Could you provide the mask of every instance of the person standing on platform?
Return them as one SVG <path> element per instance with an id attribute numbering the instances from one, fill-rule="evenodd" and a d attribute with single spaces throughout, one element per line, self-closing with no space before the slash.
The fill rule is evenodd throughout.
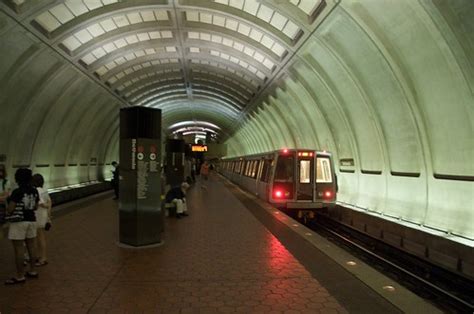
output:
<path id="1" fill-rule="evenodd" d="M 111 164 L 114 168 L 114 170 L 112 170 L 113 177 L 111 183 L 114 190 L 115 195 L 114 200 L 117 200 L 119 197 L 119 164 L 115 161 L 114 160 Z"/>
<path id="2" fill-rule="evenodd" d="M 170 189 L 166 195 L 166 203 L 174 203 L 176 206 L 176 216 L 177 218 L 181 218 L 185 216 L 189 216 L 187 212 L 186 193 L 189 187 L 190 187 L 188 183 L 184 182 L 182 182 L 180 186 Z"/>
<path id="3" fill-rule="evenodd" d="M 194 158 L 192 158 L 191 173 L 192 181 L 193 183 L 196 182 L 196 177 L 195 179 L 196 173 L 196 159 Z"/>
<path id="4" fill-rule="evenodd" d="M 8 179 L 7 178 L 7 174 L 5 166 L 2 164 L 0 164 L 0 227 L 5 223 L 5 219 L 7 204 L 7 199 L 10 195 L 11 191 L 11 185 Z M 1 233 L 4 230 L 0 230 Z"/>
<path id="5" fill-rule="evenodd" d="M 184 168 L 184 177 L 187 183 L 190 184 L 192 183 L 192 163 L 190 157 L 186 158 Z"/>
<path id="6" fill-rule="evenodd" d="M 35 272 L 36 250 L 36 235 L 37 233 L 35 211 L 38 209 L 39 195 L 36 189 L 31 185 L 32 173 L 31 169 L 21 168 L 15 172 L 15 179 L 19 187 L 14 190 L 8 200 L 7 215 L 7 219 L 10 223 L 8 238 L 12 241 L 15 253 L 16 271 L 16 276 L 5 281 L 6 285 L 18 284 L 26 281 L 25 277 L 37 278 L 39 273 Z M 25 242 L 30 258 L 30 270 L 25 273 L 24 263 Z"/>
<path id="7" fill-rule="evenodd" d="M 38 208 L 35 213 L 36 218 L 37 232 L 37 241 L 38 259 L 35 266 L 43 266 L 48 264 L 47 258 L 46 241 L 46 232 L 51 226 L 51 214 L 52 202 L 47 190 L 43 188 L 44 184 L 44 177 L 40 174 L 35 174 L 32 180 L 33 186 L 37 189 L 39 196 L 39 201 Z"/>
<path id="8" fill-rule="evenodd" d="M 203 164 L 201 166 L 200 170 L 200 174 L 207 182 L 208 178 L 210 169 L 210 166 L 207 160 L 205 160 Z"/>

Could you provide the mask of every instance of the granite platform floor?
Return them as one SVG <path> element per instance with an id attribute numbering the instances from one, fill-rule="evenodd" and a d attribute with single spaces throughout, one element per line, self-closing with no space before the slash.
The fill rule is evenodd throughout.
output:
<path id="1" fill-rule="evenodd" d="M 48 234 L 49 264 L 39 269 L 40 279 L 30 279 L 24 284 L 13 286 L 0 285 L 0 313 L 222 313 L 230 312 L 251 313 L 345 313 L 349 312 L 370 313 L 380 312 L 393 313 L 399 311 L 375 293 L 365 292 L 366 287 L 355 278 L 352 288 L 357 299 L 341 298 L 342 302 L 323 286 L 261 222 L 232 192 L 222 178 L 214 176 L 204 184 L 197 183 L 190 189 L 188 199 L 190 216 L 182 219 L 167 218 L 163 237 L 165 242 L 161 247 L 138 250 L 126 249 L 118 246 L 118 204 L 109 194 L 92 202 L 87 202 L 66 213 L 56 215 L 52 229 Z M 9 241 L 3 238 L 0 242 L 0 278 L 8 279 L 14 272 L 13 250 Z M 327 267 L 335 281 L 342 270 L 322 263 L 320 267 Z M 360 300 L 362 294 L 367 300 Z"/>

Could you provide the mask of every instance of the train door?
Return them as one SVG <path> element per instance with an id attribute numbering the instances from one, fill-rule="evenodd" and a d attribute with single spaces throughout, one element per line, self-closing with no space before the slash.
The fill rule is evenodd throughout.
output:
<path id="1" fill-rule="evenodd" d="M 319 155 L 318 153 L 316 160 L 316 169 L 315 173 L 316 181 L 316 200 L 321 201 L 334 201 L 336 196 L 336 191 L 333 173 L 331 164 L 331 160 L 330 156 L 326 155 Z"/>
<path id="2" fill-rule="evenodd" d="M 294 152 L 285 150 L 283 153 L 279 154 L 276 161 L 274 176 L 273 177 L 272 198 L 277 201 L 286 201 L 294 199 L 295 165 L 295 161 Z"/>
<path id="3" fill-rule="evenodd" d="M 314 196 L 313 197 L 314 187 L 314 179 L 312 175 L 314 172 L 314 152 L 297 152 L 297 175 L 298 173 L 296 188 L 296 200 L 303 201 L 312 201 Z"/>

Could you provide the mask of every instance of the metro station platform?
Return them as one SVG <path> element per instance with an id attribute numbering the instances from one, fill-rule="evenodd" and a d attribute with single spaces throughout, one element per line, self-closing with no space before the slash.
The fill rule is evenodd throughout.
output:
<path id="1" fill-rule="evenodd" d="M 307 230 L 296 222 L 259 202 L 218 176 L 214 176 L 203 185 L 198 182 L 188 191 L 189 216 L 182 219 L 166 218 L 164 245 L 149 249 L 126 249 L 118 246 L 118 209 L 109 192 L 56 211 L 52 229 L 48 234 L 49 264 L 39 269 L 40 277 L 15 286 L 0 285 L 0 313 L 216 313 L 225 312 L 258 313 L 362 313 L 437 312 L 436 308 L 419 298 L 330 243 Z M 4 239 L 0 241 L 0 278 L 7 279 L 14 273 L 13 250 L 8 240 Z M 358 270 L 350 271 L 345 263 L 349 259 L 354 260 Z M 392 285 L 395 290 L 386 290 L 381 287 Z M 335 260 L 327 255 L 338 255 Z"/>

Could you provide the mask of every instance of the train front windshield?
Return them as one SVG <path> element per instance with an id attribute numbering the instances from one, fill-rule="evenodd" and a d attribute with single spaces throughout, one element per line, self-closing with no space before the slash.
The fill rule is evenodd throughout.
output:
<path id="1" fill-rule="evenodd" d="M 276 167 L 275 175 L 274 180 L 276 182 L 293 182 L 294 178 L 294 157 L 290 155 L 286 156 L 279 156 Z"/>
<path id="2" fill-rule="evenodd" d="M 316 176 L 316 182 L 319 183 L 330 183 L 332 182 L 332 178 L 330 160 L 328 157 L 319 157 L 318 155 L 317 159 Z"/>
<path id="3" fill-rule="evenodd" d="M 336 197 L 336 191 L 335 186 L 333 182 L 333 176 L 330 157 L 324 156 L 317 156 L 316 164 L 316 182 L 317 198 L 327 201 L 334 201 Z"/>

